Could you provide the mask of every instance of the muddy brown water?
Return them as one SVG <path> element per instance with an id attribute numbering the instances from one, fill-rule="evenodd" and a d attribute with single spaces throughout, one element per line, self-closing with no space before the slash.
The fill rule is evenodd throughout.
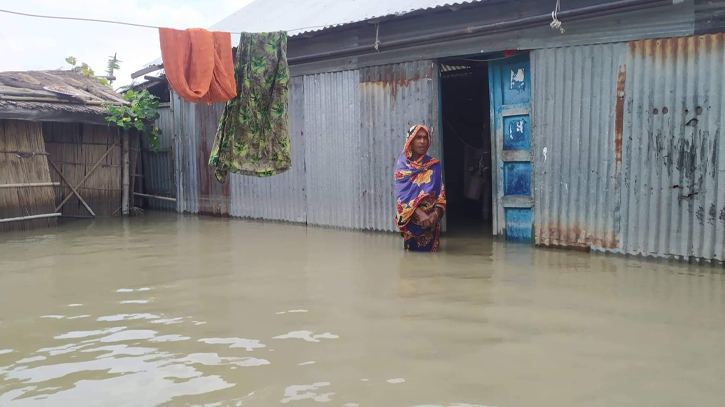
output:
<path id="1" fill-rule="evenodd" d="M 725 307 L 722 270 L 709 268 L 511 245 L 481 237 L 447 238 L 442 253 L 434 255 L 403 254 L 399 236 L 166 214 L 149 214 L 129 220 L 81 221 L 50 230 L 0 235 L 0 406 L 404 406 L 725 406 Z"/>

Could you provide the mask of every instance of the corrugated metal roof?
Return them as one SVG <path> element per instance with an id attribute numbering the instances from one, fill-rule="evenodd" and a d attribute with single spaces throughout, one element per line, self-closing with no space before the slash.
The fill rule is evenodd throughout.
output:
<path id="1" fill-rule="evenodd" d="M 486 0 L 296 0 L 257 0 L 248 5 L 210 27 L 208 30 L 232 32 L 267 32 L 285 30 L 291 36 L 373 19 L 392 16 L 399 16 L 418 11 L 457 6 L 481 2 Z M 145 67 L 161 64 L 163 60 L 159 57 L 143 66 Z M 238 35 L 232 35 L 234 45 L 238 40 Z"/>
<path id="2" fill-rule="evenodd" d="M 288 31 L 290 35 L 295 35 L 362 21 L 389 16 L 398 16 L 417 11 L 448 7 L 479 2 L 484 0 L 345 0 L 257 0 L 212 26 L 211 30 L 235 32 L 263 32 L 283 30 Z"/>

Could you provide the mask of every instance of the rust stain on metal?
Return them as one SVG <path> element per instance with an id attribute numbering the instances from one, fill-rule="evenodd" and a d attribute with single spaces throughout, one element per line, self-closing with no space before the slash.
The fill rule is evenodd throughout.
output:
<path id="1" fill-rule="evenodd" d="M 210 153 L 209 149 L 207 147 L 207 137 L 203 123 L 206 118 L 199 106 L 195 106 L 197 117 L 197 123 L 199 123 L 200 149 L 201 158 L 197 160 L 197 168 L 200 176 L 199 183 L 199 191 L 200 197 L 206 197 L 210 195 L 210 190 L 211 184 L 209 178 L 209 172 L 207 163 L 204 161 L 204 157 L 208 157 Z M 202 209 L 200 206 L 200 213 Z"/>
<path id="2" fill-rule="evenodd" d="M 392 98 L 393 106 L 394 108 L 396 105 L 398 89 L 401 87 L 408 87 L 412 83 L 419 82 L 421 79 L 416 77 L 411 79 L 402 79 L 388 80 L 372 82 L 374 85 L 379 86 L 383 88 L 389 88 L 390 93 Z"/>
<path id="3" fill-rule="evenodd" d="M 229 215 L 230 201 L 230 181 L 220 184 L 214 175 L 215 169 L 208 165 L 208 161 L 215 136 L 216 124 L 220 120 L 212 105 L 197 104 L 195 107 L 197 119 L 195 123 L 198 123 L 200 155 L 197 161 L 197 165 L 199 177 L 199 213 L 219 215 Z"/>
<path id="4" fill-rule="evenodd" d="M 412 83 L 416 83 L 422 80 L 432 78 L 433 72 L 433 64 L 425 62 L 412 72 L 406 64 L 400 64 L 390 65 L 367 69 L 361 72 L 360 83 L 361 89 L 371 84 L 389 91 L 392 98 L 392 104 L 395 108 L 397 101 L 399 88 L 404 87 L 409 87 Z"/>
<path id="5" fill-rule="evenodd" d="M 571 227 L 565 228 L 560 227 L 559 221 L 553 221 L 546 224 L 542 227 L 535 227 L 536 245 L 545 247 L 549 246 L 582 251 L 588 251 L 595 247 L 613 249 L 618 247 L 618 242 L 613 231 L 608 231 L 601 234 L 593 234 L 588 231 L 577 223 Z"/>
<path id="6" fill-rule="evenodd" d="M 411 72 L 406 69 L 406 64 L 387 65 L 387 66 L 368 69 L 361 71 L 360 83 L 379 83 L 383 84 L 392 82 L 405 81 L 418 81 L 424 78 L 432 78 L 433 68 L 428 62 L 421 68 Z"/>
<path id="7" fill-rule="evenodd" d="M 617 171 L 620 167 L 622 162 L 622 150 L 624 119 L 624 104 L 626 75 L 626 65 L 622 64 L 619 68 L 617 82 L 616 95 L 614 133 L 615 160 Z"/>

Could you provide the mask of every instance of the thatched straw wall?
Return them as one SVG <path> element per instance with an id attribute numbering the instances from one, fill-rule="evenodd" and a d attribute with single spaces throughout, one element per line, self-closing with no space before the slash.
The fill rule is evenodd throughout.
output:
<path id="1" fill-rule="evenodd" d="M 76 186 L 89 174 L 88 178 L 77 190 L 97 216 L 113 216 L 121 205 L 122 183 L 122 148 L 117 129 L 98 125 L 75 123 L 61 123 L 47 122 L 42 125 L 46 147 L 51 159 L 69 182 Z M 72 196 L 62 208 L 61 213 L 65 216 L 91 216 L 76 196 Z M 56 203 L 59 204 L 72 191 L 56 171 L 51 169 L 53 181 L 61 182 L 61 186 L 56 188 Z M 138 137 L 131 137 L 131 147 L 137 149 Z M 132 149 L 130 169 L 135 168 L 134 154 Z M 108 154 L 94 170 L 94 166 L 109 149 Z"/>
<path id="2" fill-rule="evenodd" d="M 55 213 L 57 209 L 65 217 L 113 216 L 120 209 L 122 197 L 122 148 L 117 128 L 109 128 L 105 118 L 107 113 L 106 104 L 125 105 L 131 104 L 112 89 L 74 71 L 30 71 L 26 72 L 0 72 L 0 120 L 12 129 L 2 135 L 0 150 L 13 150 L 44 151 L 39 157 L 30 157 L 22 169 L 13 167 L 11 171 L 6 170 L 16 157 L 0 153 L 0 182 L 30 182 L 44 173 L 46 183 L 54 182 L 58 184 L 45 187 L 37 186 L 27 192 L 0 188 L 0 218 L 9 218 L 2 211 L 22 216 L 39 213 L 42 204 L 30 198 L 41 193 L 50 194 L 51 208 L 40 213 Z M 134 132 L 130 136 L 130 172 L 135 173 L 139 144 L 139 136 Z M 37 224 L 56 224 L 55 220 L 46 220 L 22 223 L 11 228 L 25 228 Z M 27 174 L 18 175 L 19 170 L 27 172 L 31 170 L 38 171 L 34 178 Z M 140 176 L 130 178 L 132 192 L 134 183 Z M 77 188 L 82 200 L 73 193 L 72 187 Z M 0 226 L 0 231 L 11 227 Z"/>
<path id="3" fill-rule="evenodd" d="M 41 123 L 13 120 L 0 120 L 0 185 L 49 183 L 51 181 L 43 137 Z M 55 203 L 54 186 L 35 186 L 33 187 L 24 187 L 0 188 L 0 219 L 14 218 L 32 215 L 50 214 L 54 213 Z M 56 218 L 41 219 L 0 223 L 0 232 L 12 230 L 23 230 L 43 227 L 56 226 Z"/>

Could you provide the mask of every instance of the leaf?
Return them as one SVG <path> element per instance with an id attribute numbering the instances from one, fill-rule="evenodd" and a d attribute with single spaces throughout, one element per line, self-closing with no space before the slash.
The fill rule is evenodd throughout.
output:
<path id="1" fill-rule="evenodd" d="M 76 63 L 77 63 L 77 59 L 75 57 L 71 56 L 70 56 L 66 58 L 65 57 L 65 61 L 69 64 L 75 67 Z"/>
<path id="2" fill-rule="evenodd" d="M 124 99 L 131 101 L 131 106 L 124 105 L 119 107 L 108 105 L 107 107 L 109 114 L 105 119 L 110 123 L 115 123 L 122 129 L 136 129 L 146 137 L 150 145 L 155 152 L 159 145 L 158 136 L 161 134 L 159 130 L 152 127 L 154 119 L 159 118 L 158 108 L 159 102 L 157 98 L 146 91 L 140 92 L 135 92 L 128 90 L 124 95 Z"/>
<path id="3" fill-rule="evenodd" d="M 107 68 L 106 72 L 109 76 L 113 76 L 115 70 L 120 69 L 120 65 L 121 61 L 117 59 L 117 54 L 112 55 L 114 56 L 109 56 L 109 58 L 107 64 Z"/>

